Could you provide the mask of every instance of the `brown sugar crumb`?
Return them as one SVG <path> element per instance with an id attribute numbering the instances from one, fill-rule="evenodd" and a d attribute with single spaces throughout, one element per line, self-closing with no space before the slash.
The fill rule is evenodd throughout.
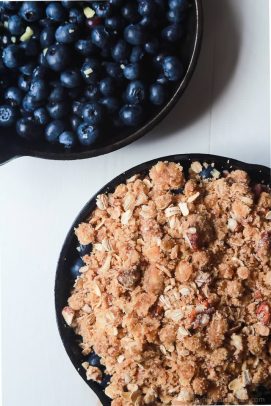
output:
<path id="1" fill-rule="evenodd" d="M 84 258 L 85 265 L 76 281 L 67 305 L 62 312 L 66 324 L 82 337 L 81 348 L 84 356 L 93 351 L 97 352 L 111 379 L 104 392 L 112 399 L 112 406 L 143 406 L 221 404 L 252 404 L 257 385 L 265 386 L 271 390 L 271 259 L 271 195 L 268 187 L 253 187 L 246 172 L 238 170 L 221 174 L 213 166 L 210 179 L 204 180 L 199 175 L 207 163 L 192 162 L 187 180 L 180 165 L 170 162 L 157 162 L 145 177 L 136 175 L 117 187 L 114 192 L 97 196 L 97 207 L 86 221 L 78 226 L 75 232 L 81 245 L 92 244 L 92 252 Z M 84 362 L 87 379 L 102 382 L 102 372 Z"/>

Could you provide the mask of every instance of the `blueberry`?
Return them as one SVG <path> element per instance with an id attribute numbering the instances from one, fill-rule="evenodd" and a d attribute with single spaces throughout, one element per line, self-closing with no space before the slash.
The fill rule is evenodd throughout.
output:
<path id="1" fill-rule="evenodd" d="M 175 10 L 184 10 L 188 7 L 188 3 L 187 0 L 169 0 L 169 5 L 170 9 Z"/>
<path id="2" fill-rule="evenodd" d="M 83 122 L 80 118 L 81 117 L 75 116 L 77 115 L 72 115 L 70 119 L 70 123 L 73 130 L 74 131 L 76 132 L 78 128 Z"/>
<path id="3" fill-rule="evenodd" d="M 87 39 L 79 39 L 75 44 L 75 48 L 77 52 L 78 52 L 82 55 L 87 56 L 94 54 L 97 49 L 95 45 L 93 44 L 91 40 Z"/>
<path id="4" fill-rule="evenodd" d="M 107 97 L 100 99 L 100 103 L 106 108 L 107 112 L 112 113 L 114 113 L 119 110 L 120 106 L 119 100 L 117 98 L 111 97 Z"/>
<path id="5" fill-rule="evenodd" d="M 33 118 L 29 117 L 25 117 L 20 119 L 16 122 L 16 130 L 19 136 L 20 136 L 25 139 L 30 140 L 35 140 L 41 136 L 42 132 L 42 127 L 36 123 L 34 122 Z"/>
<path id="6" fill-rule="evenodd" d="M 147 28 L 149 30 L 151 30 L 156 29 L 158 24 L 157 20 L 154 19 L 150 16 L 146 15 L 139 21 L 140 26 Z"/>
<path id="7" fill-rule="evenodd" d="M 87 124 L 95 125 L 101 122 L 103 118 L 103 111 L 104 113 L 103 107 L 99 104 L 95 102 L 91 102 L 93 103 L 87 103 L 84 107 L 82 111 L 82 115 L 84 120 Z"/>
<path id="8" fill-rule="evenodd" d="M 47 5 L 46 10 L 46 16 L 50 19 L 57 22 L 61 22 L 65 20 L 66 16 L 66 11 L 63 7 L 60 2 L 56 1 L 55 2 L 51 2 Z"/>
<path id="9" fill-rule="evenodd" d="M 58 85 L 54 87 L 54 88 L 51 92 L 49 96 L 49 100 L 53 102 L 58 102 L 64 100 L 67 96 L 66 88 L 65 90 L 61 85 Z"/>
<path id="10" fill-rule="evenodd" d="M 160 71 L 161 70 L 163 65 L 163 61 L 165 57 L 165 54 L 164 53 L 160 53 L 156 55 L 155 55 L 153 59 L 153 64 L 156 69 Z"/>
<path id="11" fill-rule="evenodd" d="M 168 11 L 167 16 L 168 21 L 172 22 L 173 23 L 181 23 L 179 22 L 183 21 L 185 15 L 184 14 L 182 10 L 178 9 L 172 9 Z"/>
<path id="12" fill-rule="evenodd" d="M 176 57 L 172 56 L 168 56 L 163 59 L 163 64 L 162 62 L 164 74 L 170 81 L 176 81 L 180 80 L 183 76 L 184 70 L 182 63 Z"/>
<path id="13" fill-rule="evenodd" d="M 153 0 L 139 0 L 138 12 L 143 16 L 147 15 L 150 16 L 154 16 L 156 11 L 156 6 Z"/>
<path id="14" fill-rule="evenodd" d="M 85 19 L 85 17 L 82 11 L 77 8 L 73 8 L 69 10 L 69 22 L 78 24 L 79 25 L 83 24 Z"/>
<path id="15" fill-rule="evenodd" d="M 208 167 L 203 169 L 199 174 L 203 179 L 213 178 L 212 177 L 212 176 L 211 172 L 213 171 L 213 167 L 209 166 Z"/>
<path id="16" fill-rule="evenodd" d="M 29 62 L 29 63 L 20 67 L 19 69 L 22 74 L 29 76 L 31 76 L 35 68 L 35 64 L 33 62 Z"/>
<path id="17" fill-rule="evenodd" d="M 100 64 L 97 59 L 91 58 L 87 58 L 83 64 L 81 68 L 81 74 L 85 82 L 90 84 L 92 83 L 96 83 L 98 78 L 98 73 L 97 73 L 100 69 Z"/>
<path id="18" fill-rule="evenodd" d="M 150 93 L 149 97 L 152 104 L 160 106 L 164 104 L 166 98 L 166 94 L 164 86 L 161 84 L 157 83 L 150 86 Z"/>
<path id="19" fill-rule="evenodd" d="M 161 84 L 164 85 L 168 84 L 169 82 L 169 80 L 162 74 L 160 74 L 157 78 L 157 79 L 156 81 Z"/>
<path id="20" fill-rule="evenodd" d="M 3 9 L 7 11 L 14 11 L 18 10 L 18 9 L 21 5 L 21 3 L 17 1 L 5 1 L 5 0 L 1 2 L 2 4 Z"/>
<path id="21" fill-rule="evenodd" d="M 60 134 L 64 132 L 65 128 L 65 126 L 63 122 L 59 120 L 54 120 L 48 124 L 45 130 L 45 134 L 46 140 L 52 143 L 54 143 L 58 141 L 58 138 Z"/>
<path id="22" fill-rule="evenodd" d="M 116 84 L 113 78 L 109 77 L 106 78 L 101 80 L 99 85 L 99 89 L 102 95 L 107 96 L 112 96 L 116 91 Z"/>
<path id="23" fill-rule="evenodd" d="M 130 48 L 126 41 L 125 41 L 122 39 L 121 39 L 112 47 L 111 52 L 111 54 L 113 59 L 118 62 L 122 62 L 128 59 L 130 52 Z"/>
<path id="24" fill-rule="evenodd" d="M 77 131 L 78 138 L 80 143 L 85 146 L 90 146 L 94 144 L 97 140 L 99 137 L 99 131 L 97 127 L 90 125 L 86 123 L 82 123 L 78 128 Z"/>
<path id="25" fill-rule="evenodd" d="M 133 45 L 140 45 L 145 43 L 146 41 L 146 34 L 144 28 L 138 24 L 131 24 L 127 26 L 124 31 L 124 37 L 127 42 Z"/>
<path id="26" fill-rule="evenodd" d="M 8 29 L 11 34 L 11 35 L 18 36 L 22 35 L 25 31 L 25 24 L 23 20 L 17 15 L 11 15 L 8 20 Z"/>
<path id="27" fill-rule="evenodd" d="M 138 62 L 143 59 L 144 55 L 144 53 L 143 49 L 139 46 L 135 46 L 134 48 L 133 46 L 130 56 L 130 60 L 133 64 L 134 63 Z"/>
<path id="28" fill-rule="evenodd" d="M 97 2 L 99 1 L 92 3 L 92 6 L 95 11 L 95 14 L 99 17 L 104 18 L 109 16 L 111 11 L 111 9 L 110 5 L 107 1 L 103 2 Z"/>
<path id="29" fill-rule="evenodd" d="M 28 22 L 33 22 L 38 20 L 41 18 L 43 10 L 42 9 L 42 3 L 38 1 L 26 1 L 24 2 L 23 2 L 21 7 L 19 13 L 22 18 Z"/>
<path id="30" fill-rule="evenodd" d="M 66 116 L 69 110 L 68 109 L 68 105 L 66 101 L 61 101 L 59 102 L 50 102 L 46 107 L 51 118 L 56 119 L 60 119 Z"/>
<path id="31" fill-rule="evenodd" d="M 16 68 L 23 65 L 25 61 L 24 56 L 24 51 L 18 45 L 12 44 L 4 48 L 2 55 L 4 65 L 9 68 Z"/>
<path id="32" fill-rule="evenodd" d="M 59 143 L 63 145 L 64 147 L 68 149 L 73 147 L 75 144 L 76 139 L 74 133 L 71 131 L 64 131 L 64 132 L 60 134 L 59 139 Z"/>
<path id="33" fill-rule="evenodd" d="M 85 90 L 84 94 L 86 98 L 90 100 L 97 101 L 100 95 L 99 89 L 97 85 L 95 84 L 89 84 L 85 89 Z"/>
<path id="34" fill-rule="evenodd" d="M 77 98 L 81 95 L 82 91 L 81 87 L 77 87 L 73 88 L 69 88 L 68 90 L 68 94 L 69 98 L 73 100 Z"/>
<path id="35" fill-rule="evenodd" d="M 75 6 L 77 2 L 76 1 L 64 0 L 65 1 L 61 1 L 62 6 L 65 8 L 70 9 L 70 8 Z"/>
<path id="36" fill-rule="evenodd" d="M 126 4 L 122 7 L 121 12 L 123 17 L 127 20 L 132 23 L 138 22 L 139 18 L 140 20 L 140 15 L 138 12 L 137 5 L 135 1 L 129 1 L 125 3 Z"/>
<path id="37" fill-rule="evenodd" d="M 123 75 L 123 71 L 120 66 L 119 64 L 111 62 L 110 62 L 108 63 L 107 63 L 105 67 L 106 67 L 106 71 L 108 75 L 115 79 L 120 81 L 122 80 L 124 76 Z"/>
<path id="38" fill-rule="evenodd" d="M 34 110 L 38 107 L 39 107 L 40 103 L 37 101 L 35 99 L 31 94 L 28 93 L 27 92 L 22 101 L 22 107 L 25 111 L 30 113 L 35 111 Z"/>
<path id="39" fill-rule="evenodd" d="M 26 92 L 29 90 L 31 82 L 31 77 L 29 76 L 24 75 L 20 75 L 18 79 L 18 87 L 22 90 Z"/>
<path id="40" fill-rule="evenodd" d="M 40 45 L 38 41 L 32 38 L 30 40 L 26 41 L 21 44 L 21 48 L 23 49 L 26 56 L 29 57 L 36 56 L 39 54 L 40 50 Z"/>
<path id="41" fill-rule="evenodd" d="M 142 107 L 138 105 L 124 105 L 120 111 L 120 117 L 123 123 L 128 126 L 136 126 L 140 124 L 142 120 L 143 112 Z"/>
<path id="42" fill-rule="evenodd" d="M 129 104 L 140 104 L 144 101 L 145 97 L 145 88 L 144 83 L 138 80 L 136 80 L 129 83 L 126 89 L 126 100 L 127 100 Z"/>
<path id="43" fill-rule="evenodd" d="M 183 194 L 184 190 L 183 188 L 180 188 L 176 189 L 171 189 L 170 192 L 174 195 L 178 195 Z"/>
<path id="44" fill-rule="evenodd" d="M 6 127 L 10 126 L 15 123 L 16 113 L 16 111 L 14 107 L 10 105 L 1 105 L 0 108 L 0 127 Z"/>
<path id="45" fill-rule="evenodd" d="M 68 64 L 70 60 L 70 50 L 66 45 L 60 44 L 55 44 L 48 48 L 48 49 L 46 53 L 46 60 L 50 68 L 55 71 L 62 71 Z"/>
<path id="46" fill-rule="evenodd" d="M 139 78 L 140 74 L 140 67 L 138 63 L 132 63 L 134 64 L 130 64 L 126 65 L 123 71 L 123 73 L 126 79 L 130 80 L 134 80 Z"/>
<path id="47" fill-rule="evenodd" d="M 78 271 L 85 265 L 81 258 L 77 258 L 74 262 L 70 269 L 70 272 L 73 279 L 75 279 L 82 274 Z M 63 132 L 60 136 L 63 134 L 67 133 L 69 132 Z"/>
<path id="48" fill-rule="evenodd" d="M 74 101 L 72 104 L 72 112 L 76 115 L 80 117 L 82 117 L 84 105 L 82 102 L 78 101 Z"/>
<path id="49" fill-rule="evenodd" d="M 115 16 L 111 16 L 105 19 L 105 26 L 109 29 L 113 31 L 118 31 L 122 29 L 125 25 L 125 21 L 121 16 L 115 15 L 117 16 L 113 15 Z"/>
<path id="50" fill-rule="evenodd" d="M 49 91 L 48 85 L 44 80 L 40 79 L 34 79 L 31 83 L 29 91 L 29 93 L 33 98 L 35 101 L 39 101 L 43 100 L 48 97 Z"/>
<path id="51" fill-rule="evenodd" d="M 44 49 L 54 44 L 55 40 L 55 28 L 51 26 L 47 26 L 49 27 L 45 27 L 41 32 L 39 37 L 41 46 Z"/>
<path id="52" fill-rule="evenodd" d="M 144 47 L 146 52 L 150 54 L 154 55 L 158 52 L 159 48 L 159 42 L 157 38 L 154 38 L 150 41 L 145 43 Z"/>
<path id="53" fill-rule="evenodd" d="M 45 66 L 39 65 L 33 70 L 32 76 L 33 80 L 34 78 L 38 79 L 42 79 L 46 76 L 47 70 L 47 68 Z"/>
<path id="54" fill-rule="evenodd" d="M 122 5 L 124 1 L 125 0 L 109 0 L 109 3 L 113 5 L 114 6 L 118 7 L 122 6 Z"/>
<path id="55" fill-rule="evenodd" d="M 87 361 L 92 367 L 96 367 L 100 368 L 101 366 L 100 357 L 94 353 L 93 353 L 88 357 Z"/>
<path id="56" fill-rule="evenodd" d="M 163 29 L 162 33 L 162 37 L 168 41 L 170 42 L 174 42 L 181 38 L 183 33 L 183 30 L 180 24 L 173 24 Z"/>
<path id="57" fill-rule="evenodd" d="M 73 23 L 67 23 L 64 25 L 62 25 L 58 27 L 55 33 L 55 35 L 56 41 L 60 43 L 69 44 L 73 42 L 78 39 L 78 34 L 79 34 L 77 25 Z"/>
<path id="58" fill-rule="evenodd" d="M 85 257 L 84 256 L 91 253 L 92 249 L 92 244 L 82 245 L 81 243 L 77 249 L 78 250 L 81 257 Z"/>
<path id="59" fill-rule="evenodd" d="M 61 73 L 60 78 L 61 82 L 63 86 L 68 88 L 72 88 L 80 86 L 81 82 L 81 78 L 80 73 L 78 70 L 74 69 L 70 69 Z"/>
<path id="60" fill-rule="evenodd" d="M 110 382 L 111 378 L 111 376 L 109 375 L 104 375 L 104 376 L 100 384 L 102 388 L 106 388 Z"/>
<path id="61" fill-rule="evenodd" d="M 17 87 L 9 87 L 5 92 L 4 99 L 13 106 L 18 106 L 20 105 L 22 101 L 23 95 L 22 90 Z"/>
<path id="62" fill-rule="evenodd" d="M 43 107 L 39 107 L 41 108 L 36 109 L 33 114 L 35 119 L 38 124 L 43 125 L 47 125 L 50 120 L 47 110 Z"/>
<path id="63" fill-rule="evenodd" d="M 93 43 L 94 44 L 100 48 L 102 48 L 106 46 L 109 40 L 109 35 L 105 28 L 102 26 L 96 26 L 98 27 L 94 27 L 91 34 L 91 39 Z"/>

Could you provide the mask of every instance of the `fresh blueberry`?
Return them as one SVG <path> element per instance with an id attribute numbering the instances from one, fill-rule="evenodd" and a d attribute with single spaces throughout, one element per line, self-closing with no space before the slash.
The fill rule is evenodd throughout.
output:
<path id="1" fill-rule="evenodd" d="M 106 388 L 110 382 L 111 378 L 111 376 L 109 375 L 104 375 L 104 376 L 100 384 L 102 388 Z"/>
<path id="2" fill-rule="evenodd" d="M 183 30 L 180 24 L 173 24 L 163 29 L 162 33 L 162 37 L 166 40 L 170 42 L 175 42 L 181 38 L 183 33 Z"/>
<path id="3" fill-rule="evenodd" d="M 97 101 L 100 95 L 99 89 L 97 85 L 95 84 L 89 84 L 85 89 L 84 93 L 85 97 L 89 100 Z"/>
<path id="4" fill-rule="evenodd" d="M 114 15 L 106 18 L 104 23 L 107 28 L 113 31 L 118 31 L 122 29 L 125 25 L 125 21 L 122 17 L 118 15 Z"/>
<path id="5" fill-rule="evenodd" d="M 9 11 L 17 11 L 20 6 L 21 6 L 21 3 L 17 1 L 7 1 L 5 0 L 1 2 L 1 6 L 2 6 L 4 10 Z"/>
<path id="6" fill-rule="evenodd" d="M 73 147 L 75 144 L 76 139 L 74 133 L 71 131 L 64 131 L 64 132 L 60 134 L 59 139 L 59 143 L 64 146 L 64 147 L 68 149 Z"/>
<path id="7" fill-rule="evenodd" d="M 84 105 L 82 102 L 78 101 L 74 101 L 72 104 L 72 110 L 73 114 L 78 115 L 76 116 L 82 117 Z"/>
<path id="8" fill-rule="evenodd" d="M 100 357 L 94 353 L 93 353 L 88 357 L 87 361 L 92 367 L 96 367 L 100 368 L 101 366 Z"/>
<path id="9" fill-rule="evenodd" d="M 85 17 L 82 11 L 77 8 L 71 8 L 69 11 L 69 22 L 78 24 L 79 25 L 83 24 L 85 19 Z"/>
<path id="10" fill-rule="evenodd" d="M 143 115 L 143 111 L 141 106 L 139 105 L 124 105 L 120 111 L 120 117 L 123 123 L 128 126 L 136 126 L 140 124 L 142 120 Z"/>
<path id="11" fill-rule="evenodd" d="M 6 127 L 10 126 L 15 123 L 16 115 L 16 111 L 14 107 L 10 105 L 1 105 L 0 108 L 0 127 Z"/>
<path id="12" fill-rule="evenodd" d="M 34 79 L 31 83 L 29 91 L 29 93 L 33 98 L 36 101 L 44 100 L 48 95 L 49 94 L 49 90 L 48 85 L 44 80 L 40 79 Z"/>
<path id="13" fill-rule="evenodd" d="M 126 89 L 126 100 L 127 100 L 129 104 L 141 104 L 144 100 L 146 95 L 145 94 L 145 88 L 144 83 L 138 80 L 136 80 L 129 83 Z"/>
<path id="14" fill-rule="evenodd" d="M 17 87 L 9 87 L 5 92 L 4 99 L 13 106 L 18 106 L 20 105 L 22 101 L 23 95 L 22 90 Z"/>
<path id="15" fill-rule="evenodd" d="M 163 64 L 162 62 L 164 74 L 170 81 L 176 81 L 180 80 L 183 76 L 184 70 L 183 66 L 179 59 L 173 56 L 168 56 L 163 59 Z"/>
<path id="16" fill-rule="evenodd" d="M 58 141 L 58 138 L 60 134 L 64 132 L 65 128 L 65 126 L 63 122 L 59 120 L 54 120 L 48 124 L 45 130 L 45 136 L 46 140 L 52 143 L 54 143 Z"/>
<path id="17" fill-rule="evenodd" d="M 86 123 L 88 124 L 95 125 L 101 122 L 103 118 L 103 114 L 104 112 L 103 107 L 99 104 L 95 102 L 91 102 L 93 103 L 87 103 L 84 107 L 82 113 L 83 118 Z"/>
<path id="18" fill-rule="evenodd" d="M 162 74 L 160 74 L 157 78 L 157 79 L 156 81 L 161 84 L 164 85 L 168 84 L 169 82 L 169 80 Z"/>
<path id="19" fill-rule="evenodd" d="M 203 179 L 207 179 L 212 177 L 212 176 L 211 172 L 213 171 L 213 167 L 209 166 L 208 167 L 203 169 L 199 174 Z"/>
<path id="20" fill-rule="evenodd" d="M 70 60 L 70 50 L 66 45 L 60 44 L 55 44 L 51 46 L 47 49 L 46 56 L 46 60 L 50 68 L 55 71 L 62 71 L 68 64 Z"/>
<path id="21" fill-rule="evenodd" d="M 146 41 L 146 33 L 143 27 L 138 24 L 131 24 L 127 26 L 124 31 L 124 37 L 127 42 L 133 45 L 140 45 L 145 43 Z"/>
<path id="22" fill-rule="evenodd" d="M 78 52 L 82 55 L 87 56 L 94 54 L 97 49 L 95 45 L 93 44 L 91 40 L 87 39 L 79 39 L 75 44 L 75 48 L 77 52 Z"/>
<path id="23" fill-rule="evenodd" d="M 18 87 L 22 90 L 26 92 L 29 90 L 31 82 L 31 77 L 29 76 L 24 75 L 20 75 L 18 79 Z"/>
<path id="24" fill-rule="evenodd" d="M 156 55 L 153 58 L 153 65 L 156 69 L 160 71 L 161 70 L 163 65 L 163 61 L 165 57 L 165 54 L 164 53 L 160 53 Z"/>
<path id="25" fill-rule="evenodd" d="M 44 126 L 45 125 L 49 123 L 50 119 L 47 110 L 43 107 L 39 107 L 41 108 L 36 109 L 33 114 L 35 119 L 37 123 Z"/>
<path id="26" fill-rule="evenodd" d="M 99 76 L 98 73 L 100 69 L 100 64 L 97 59 L 91 58 L 87 58 L 83 64 L 81 68 L 81 74 L 85 82 L 89 84 L 93 83 L 97 83 L 98 77 Z"/>
<path id="27" fill-rule="evenodd" d="M 80 244 L 78 248 L 76 249 L 78 250 L 81 257 L 81 258 L 88 254 L 90 254 L 92 250 L 92 244 L 88 244 L 86 245 Z"/>
<path id="28" fill-rule="evenodd" d="M 153 0 L 139 0 L 138 12 L 143 16 L 147 15 L 152 17 L 155 16 L 156 8 L 156 6 Z"/>
<path id="29" fill-rule="evenodd" d="M 130 52 L 130 48 L 126 41 L 125 41 L 122 39 L 121 39 L 112 47 L 111 54 L 113 59 L 118 62 L 122 62 L 128 59 Z"/>
<path id="30" fill-rule="evenodd" d="M 140 67 L 138 63 L 132 63 L 134 64 L 130 64 L 126 65 L 123 71 L 123 73 L 126 79 L 130 80 L 134 80 L 139 78 L 140 74 Z"/>
<path id="31" fill-rule="evenodd" d="M 140 25 L 141 26 L 148 29 L 150 31 L 157 28 L 158 23 L 157 20 L 152 18 L 151 16 L 145 15 L 140 21 L 139 23 Z"/>
<path id="32" fill-rule="evenodd" d="M 44 79 L 46 75 L 47 71 L 47 68 L 45 66 L 39 65 L 33 70 L 33 71 L 32 75 L 33 79 Z"/>
<path id="33" fill-rule="evenodd" d="M 72 115 L 70 119 L 70 123 L 73 130 L 73 131 L 77 132 L 78 127 L 83 123 L 82 119 L 79 119 L 81 118 L 75 115 Z"/>
<path id="34" fill-rule="evenodd" d="M 32 62 L 31 62 L 27 63 L 27 64 L 20 67 L 19 70 L 22 74 L 29 76 L 31 76 L 35 68 L 35 64 Z"/>
<path id="35" fill-rule="evenodd" d="M 78 128 L 77 131 L 78 138 L 80 143 L 85 146 L 90 146 L 94 144 L 97 140 L 99 137 L 99 131 L 97 127 L 90 125 L 86 123 L 82 123 Z"/>
<path id="36" fill-rule="evenodd" d="M 23 42 L 22 41 L 21 48 L 23 49 L 26 56 L 27 57 L 31 57 L 36 56 L 39 54 L 40 50 L 40 45 L 38 41 L 32 38 L 30 40 Z"/>
<path id="37" fill-rule="evenodd" d="M 79 259 L 76 259 L 72 266 L 71 265 L 70 272 L 71 274 L 73 279 L 75 279 L 82 274 L 78 271 L 85 265 L 81 258 L 77 258 Z M 61 134 L 59 138 L 60 138 L 62 134 L 68 133 L 70 133 L 66 131 Z"/>
<path id="38" fill-rule="evenodd" d="M 58 27 L 55 33 L 55 37 L 57 42 L 67 44 L 69 44 L 73 42 L 78 39 L 79 32 L 78 29 L 78 25 L 77 25 L 73 23 L 67 23 L 64 25 L 62 25 Z"/>
<path id="39" fill-rule="evenodd" d="M 119 81 L 120 81 L 124 78 L 123 71 L 120 66 L 119 64 L 111 62 L 110 62 L 105 65 L 105 66 L 107 74 L 113 78 Z"/>
<path id="40" fill-rule="evenodd" d="M 67 96 L 66 88 L 65 90 L 61 85 L 58 85 L 54 87 L 49 96 L 49 100 L 52 102 L 57 102 L 65 100 L 65 99 Z"/>
<path id="41" fill-rule="evenodd" d="M 64 87 L 71 88 L 77 87 L 80 86 L 81 82 L 81 78 L 80 73 L 78 70 L 73 69 L 69 69 L 61 73 L 60 77 L 61 83 Z"/>
<path id="42" fill-rule="evenodd" d="M 114 113 L 119 110 L 120 106 L 120 103 L 118 99 L 113 97 L 106 97 L 101 99 L 100 98 L 100 103 L 106 108 L 107 112 L 111 113 L 110 114 Z"/>
<path id="43" fill-rule="evenodd" d="M 2 55 L 4 65 L 9 68 L 16 68 L 23 65 L 25 61 L 23 49 L 18 46 L 19 45 L 11 44 L 4 48 Z"/>
<path id="44" fill-rule="evenodd" d="M 140 15 L 138 12 L 136 1 L 129 1 L 125 3 L 126 4 L 122 7 L 121 12 L 123 17 L 127 20 L 132 23 L 138 22 L 139 18 L 140 20 Z"/>
<path id="45" fill-rule="evenodd" d="M 17 15 L 11 15 L 8 20 L 8 29 L 11 35 L 18 36 L 22 35 L 25 31 L 25 22 Z"/>
<path id="46" fill-rule="evenodd" d="M 107 96 L 112 96 L 116 91 L 116 84 L 113 78 L 112 77 L 108 77 L 106 78 L 101 80 L 99 85 L 99 89 L 102 95 Z"/>
<path id="47" fill-rule="evenodd" d="M 40 19 L 42 16 L 43 9 L 42 8 L 42 3 L 38 1 L 26 1 L 24 2 L 23 2 L 21 7 L 19 13 L 22 18 L 28 22 L 34 22 Z"/>
<path id="48" fill-rule="evenodd" d="M 175 10 L 179 9 L 180 10 L 184 10 L 188 7 L 188 3 L 187 0 L 169 0 L 169 5 L 170 9 Z"/>
<path id="49" fill-rule="evenodd" d="M 179 23 L 183 21 L 185 16 L 184 13 L 181 9 L 170 9 L 167 14 L 167 20 L 173 23 Z"/>
<path id="50" fill-rule="evenodd" d="M 42 127 L 37 123 L 36 123 L 32 117 L 26 117 L 19 119 L 16 123 L 16 130 L 19 136 L 30 141 L 31 140 L 35 140 L 39 138 L 42 134 Z"/>
<path id="51" fill-rule="evenodd" d="M 64 0 L 65 1 L 61 1 L 62 6 L 67 9 L 69 9 L 75 6 L 77 2 L 76 1 Z"/>
<path id="52" fill-rule="evenodd" d="M 111 8 L 110 3 L 106 2 L 108 1 L 100 2 L 102 1 L 97 1 L 93 3 L 92 2 L 92 6 L 95 11 L 95 13 L 98 17 L 105 18 L 109 16 L 111 12 Z"/>
<path id="53" fill-rule="evenodd" d="M 65 20 L 66 16 L 66 11 L 63 7 L 60 2 L 56 1 L 49 3 L 46 8 L 46 16 L 50 19 L 57 22 L 61 22 Z"/>
<path id="54" fill-rule="evenodd" d="M 98 27 L 94 27 L 91 34 L 91 39 L 93 43 L 94 44 L 100 48 L 102 48 L 106 46 L 109 40 L 109 35 L 105 28 L 102 26 L 96 26 Z"/>
<path id="55" fill-rule="evenodd" d="M 69 108 L 68 110 L 68 105 L 66 101 L 62 101 L 58 102 L 50 102 L 46 107 L 51 118 L 56 119 L 60 119 L 64 117 L 68 114 Z"/>
<path id="56" fill-rule="evenodd" d="M 161 84 L 157 83 L 150 86 L 150 93 L 149 97 L 152 104 L 160 106 L 164 104 L 166 98 L 166 94 L 164 86 Z"/>
<path id="57" fill-rule="evenodd" d="M 157 54 L 160 45 L 158 39 L 156 38 L 154 38 L 150 41 L 145 43 L 144 47 L 146 52 L 153 55 Z"/>
<path id="58" fill-rule="evenodd" d="M 37 101 L 35 99 L 31 94 L 28 93 L 27 92 L 22 101 L 22 107 L 25 111 L 30 113 L 34 112 L 34 111 L 38 106 L 39 108 L 40 103 Z"/>
<path id="59" fill-rule="evenodd" d="M 118 7 L 122 6 L 122 5 L 124 1 L 125 0 L 109 0 L 109 3 L 116 7 Z"/>
<path id="60" fill-rule="evenodd" d="M 45 27 L 41 32 L 39 37 L 41 46 L 44 49 L 49 47 L 54 44 L 55 40 L 55 28 L 52 26 L 47 26 L 49 27 Z"/>
<path id="61" fill-rule="evenodd" d="M 144 51 L 143 51 L 142 47 L 138 46 L 134 46 L 136 47 L 133 47 L 130 55 L 130 60 L 132 63 L 136 63 L 143 59 L 144 55 Z"/>

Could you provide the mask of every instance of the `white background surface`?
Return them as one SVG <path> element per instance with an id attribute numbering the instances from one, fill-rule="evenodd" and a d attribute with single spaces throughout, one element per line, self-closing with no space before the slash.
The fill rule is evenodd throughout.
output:
<path id="1" fill-rule="evenodd" d="M 2 322 L 3 406 L 95 406 L 98 401 L 77 373 L 66 355 L 58 334 L 55 320 L 53 292 L 56 262 L 64 238 L 76 215 L 90 197 L 109 180 L 124 170 L 149 159 L 169 154 L 192 152 L 209 152 L 261 164 L 270 165 L 269 80 L 268 13 L 268 0 L 203 0 L 205 11 L 205 31 L 202 51 L 198 66 L 192 81 L 184 96 L 173 112 L 165 119 L 161 125 L 139 141 L 123 149 L 105 156 L 78 162 L 57 162 L 26 158 L 17 159 L 0 168 L 1 195 L 0 200 L 1 228 Z"/>

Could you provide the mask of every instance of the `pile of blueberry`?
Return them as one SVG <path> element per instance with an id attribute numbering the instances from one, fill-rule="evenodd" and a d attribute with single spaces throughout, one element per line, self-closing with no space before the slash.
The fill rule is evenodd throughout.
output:
<path id="1" fill-rule="evenodd" d="M 0 63 L 0 126 L 16 125 L 17 134 L 27 140 L 38 141 L 44 138 L 51 143 L 59 143 L 68 149 L 79 143 L 84 146 L 90 146 L 101 141 L 111 133 L 118 132 L 123 128 L 136 127 L 143 123 L 154 106 L 162 106 L 170 96 L 175 84 L 183 78 L 184 70 L 179 54 L 184 33 L 184 23 L 189 7 L 189 0 L 102 0 L 98 1 L 60 1 L 51 2 L 43 1 L 4 1 L 0 2 L 0 44 L 2 57 Z"/>

